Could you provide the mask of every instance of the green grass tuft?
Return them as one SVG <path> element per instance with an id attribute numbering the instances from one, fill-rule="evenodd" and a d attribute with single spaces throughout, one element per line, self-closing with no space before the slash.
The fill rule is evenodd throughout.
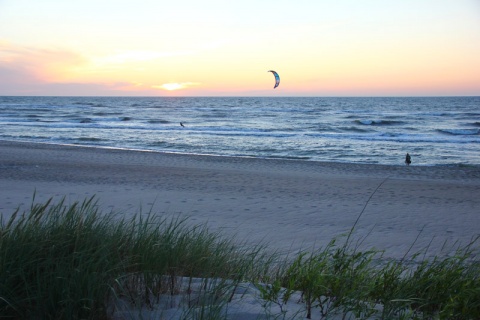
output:
<path id="1" fill-rule="evenodd" d="M 237 287 L 244 281 L 255 284 L 266 309 L 273 305 L 278 306 L 282 316 L 286 316 L 289 302 L 295 294 L 300 294 L 303 307 L 302 317 L 312 318 L 313 309 L 320 318 L 328 318 L 334 315 L 350 316 L 359 319 L 373 318 L 380 319 L 480 319 L 480 264 L 476 257 L 476 238 L 469 246 L 454 249 L 447 257 L 421 258 L 419 253 L 397 261 L 384 259 L 382 253 L 374 250 L 363 252 L 351 247 L 350 233 L 343 244 L 334 238 L 326 247 L 311 252 L 304 251 L 291 257 L 268 252 L 265 246 L 248 246 L 209 231 L 204 225 L 191 226 L 186 218 L 166 218 L 150 213 L 139 213 L 129 219 L 120 214 L 100 212 L 95 199 L 91 198 L 69 205 L 61 202 L 32 205 L 29 212 L 22 214 L 17 211 L 8 221 L 0 220 L 0 317 L 18 319 L 110 319 L 119 301 L 126 301 L 135 308 L 153 307 L 164 294 L 173 297 L 180 293 L 188 296 L 188 308 L 185 312 L 185 318 L 198 319 L 223 319 L 227 317 L 224 307 L 230 302 Z M 192 293 L 193 279 L 203 279 L 200 292 Z"/>

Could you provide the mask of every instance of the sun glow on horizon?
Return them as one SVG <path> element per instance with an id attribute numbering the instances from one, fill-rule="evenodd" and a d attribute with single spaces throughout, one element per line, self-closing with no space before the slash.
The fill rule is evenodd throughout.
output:
<path id="1" fill-rule="evenodd" d="M 152 88 L 159 89 L 163 89 L 168 91 L 172 91 L 184 89 L 188 88 L 188 87 L 200 85 L 199 83 L 188 82 L 180 83 L 172 82 L 174 83 L 167 83 L 160 85 L 156 85 L 152 86 Z"/>

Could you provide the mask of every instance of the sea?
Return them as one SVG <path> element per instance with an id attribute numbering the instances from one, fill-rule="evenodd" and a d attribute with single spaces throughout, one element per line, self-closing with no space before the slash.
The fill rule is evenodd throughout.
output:
<path id="1" fill-rule="evenodd" d="M 459 166 L 480 165 L 480 97 L 197 97 L 14 97 L 2 96 L 0 100 L 0 139 L 5 140 L 94 147 L 99 148 L 116 148 L 146 151 L 219 156 L 288 159 L 317 161 L 395 165 L 404 165 L 406 153 L 411 155 L 412 165 L 427 166 Z"/>

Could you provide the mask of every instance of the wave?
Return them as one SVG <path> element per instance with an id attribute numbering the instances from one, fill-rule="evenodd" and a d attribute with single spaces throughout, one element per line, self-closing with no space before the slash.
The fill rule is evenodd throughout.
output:
<path id="1" fill-rule="evenodd" d="M 369 120 L 371 119 L 361 120 L 358 119 L 354 121 L 354 122 L 361 125 L 383 126 L 394 125 L 401 125 L 405 123 L 403 121 L 387 120 Z"/>
<path id="2" fill-rule="evenodd" d="M 480 133 L 480 129 L 438 129 L 437 131 L 444 134 L 455 135 L 479 135 Z"/>
<path id="3" fill-rule="evenodd" d="M 229 117 L 230 116 L 229 114 L 225 112 L 221 112 L 217 111 L 210 114 L 206 113 L 199 116 L 202 118 L 211 119 L 209 118 L 218 119 L 224 119 Z"/>
<path id="4" fill-rule="evenodd" d="M 254 137 L 263 138 L 285 138 L 297 136 L 298 134 L 294 133 L 280 132 L 269 132 L 247 131 L 241 131 L 211 130 L 206 130 L 202 131 L 193 131 L 188 134 L 195 136 L 208 136 L 231 137 L 249 137 L 256 138 Z"/>
<path id="5" fill-rule="evenodd" d="M 42 123 L 63 123 L 59 120 L 49 120 L 41 118 L 39 118 L 34 121 L 36 121 Z"/>
<path id="6" fill-rule="evenodd" d="M 150 143 L 146 144 L 147 149 L 152 149 L 157 150 L 159 149 L 164 151 L 175 152 L 183 152 L 187 153 L 194 152 L 195 148 L 192 148 L 192 146 L 184 143 L 176 142 L 160 141 L 161 140 L 157 141 L 154 141 Z"/>
<path id="7" fill-rule="evenodd" d="M 77 106 L 87 106 L 101 108 L 107 108 L 109 107 L 108 103 L 107 105 L 101 103 L 91 102 L 73 102 L 72 105 Z M 63 105 L 66 106 L 68 105 Z"/>
<path id="8" fill-rule="evenodd" d="M 304 135 L 310 138 L 330 140 L 357 141 L 387 142 L 410 143 L 422 143 L 445 144 L 458 144 L 473 143 L 477 144 L 480 143 L 480 139 L 472 135 L 457 135 L 449 134 L 450 138 L 446 138 L 445 135 L 420 134 L 400 133 L 384 133 L 364 134 L 351 132 L 353 133 L 309 133 Z"/>
<path id="9" fill-rule="evenodd" d="M 459 119 L 467 119 L 478 118 L 480 117 L 480 113 L 476 112 L 465 112 L 458 116 Z"/>
<path id="10" fill-rule="evenodd" d="M 104 139 L 91 137 L 81 137 L 75 140 L 77 140 L 83 142 L 96 142 L 105 141 Z"/>
<path id="11" fill-rule="evenodd" d="M 366 133 L 371 132 L 371 129 L 367 129 L 355 127 L 349 126 L 351 127 L 344 127 L 338 129 L 342 130 L 340 131 L 349 132 Z"/>
<path id="12" fill-rule="evenodd" d="M 118 112 L 93 112 L 92 114 L 95 116 L 119 116 L 123 114 L 124 113 Z"/>
<path id="13" fill-rule="evenodd" d="M 288 160 L 310 160 L 313 158 L 309 156 L 297 156 L 279 155 L 263 156 L 253 155 L 248 157 L 255 158 L 271 159 Z"/>
<path id="14" fill-rule="evenodd" d="M 167 124 L 171 122 L 167 120 L 166 120 L 148 120 L 147 122 L 151 124 Z"/>

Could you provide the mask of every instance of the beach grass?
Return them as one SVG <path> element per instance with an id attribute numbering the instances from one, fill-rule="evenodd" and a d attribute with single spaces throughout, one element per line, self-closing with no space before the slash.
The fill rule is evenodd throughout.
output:
<path id="1" fill-rule="evenodd" d="M 375 250 L 361 251 L 350 241 L 352 234 L 347 235 L 347 240 L 333 239 L 326 247 L 287 254 L 272 252 L 264 245 L 251 246 L 210 230 L 204 225 L 192 225 L 187 217 L 164 218 L 151 212 L 134 214 L 130 219 L 119 213 L 101 211 L 93 197 L 67 205 L 64 201 L 33 204 L 28 212 L 17 212 L 9 219 L 0 223 L 0 318 L 23 319 L 110 319 L 123 305 L 135 309 L 154 308 L 165 295 L 171 297 L 169 307 L 177 305 L 183 309 L 181 319 L 228 319 L 228 311 L 226 307 L 239 287 L 244 283 L 252 283 L 257 290 L 266 314 L 276 306 L 279 313 L 271 318 L 295 318 L 287 314 L 289 302 L 303 305 L 297 317 L 328 319 L 334 317 L 364 319 L 480 319 L 480 265 L 477 255 L 477 238 L 464 247 L 453 246 L 443 257 L 429 257 L 418 251 L 399 260 L 389 260 L 383 252 Z M 183 296 L 181 304 L 175 297 Z"/>

